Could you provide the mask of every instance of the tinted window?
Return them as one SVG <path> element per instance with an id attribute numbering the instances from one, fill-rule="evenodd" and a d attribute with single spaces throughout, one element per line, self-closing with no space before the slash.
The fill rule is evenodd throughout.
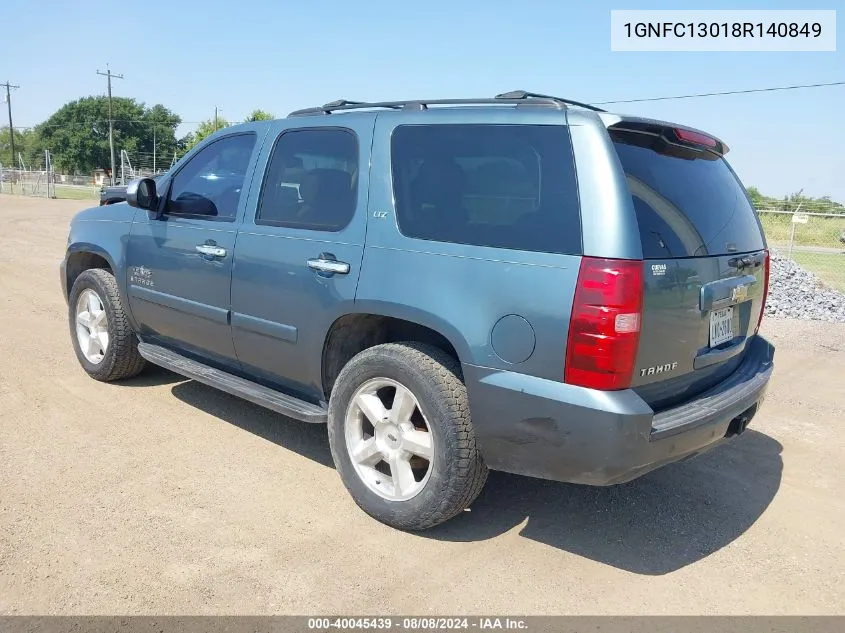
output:
<path id="1" fill-rule="evenodd" d="M 256 223 L 322 231 L 340 231 L 352 220 L 356 205 L 358 150 L 356 137 L 351 131 L 336 129 L 290 131 L 282 134 L 276 142 L 268 167 L 259 203 Z"/>
<path id="2" fill-rule="evenodd" d="M 404 235 L 421 239 L 532 251 L 575 254 L 581 252 L 581 233 L 575 174 L 568 128 L 561 126 L 516 125 L 479 125 L 408 125 L 396 127 L 392 140 L 392 169 L 399 228 Z"/>
<path id="3" fill-rule="evenodd" d="M 172 180 L 167 206 L 168 213 L 221 221 L 233 221 L 236 215 L 239 201 L 256 138 L 253 133 L 225 137 L 212 143 L 201 150 L 191 158 Z"/>
<path id="4" fill-rule="evenodd" d="M 645 258 L 650 259 L 706 256 L 763 249 L 762 237 L 754 213 L 739 182 L 723 158 L 707 152 L 693 154 L 688 152 L 680 156 L 666 154 L 667 149 L 648 134 L 613 132 L 612 136 L 632 194 Z"/>

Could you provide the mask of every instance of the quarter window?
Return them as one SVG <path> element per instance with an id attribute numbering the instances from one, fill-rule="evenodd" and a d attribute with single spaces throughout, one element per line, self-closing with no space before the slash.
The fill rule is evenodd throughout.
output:
<path id="1" fill-rule="evenodd" d="M 392 172 L 399 227 L 405 236 L 428 240 L 532 251 L 578 254 L 581 250 L 580 218 L 570 137 L 565 125 L 403 125 L 396 128 L 392 138 Z"/>

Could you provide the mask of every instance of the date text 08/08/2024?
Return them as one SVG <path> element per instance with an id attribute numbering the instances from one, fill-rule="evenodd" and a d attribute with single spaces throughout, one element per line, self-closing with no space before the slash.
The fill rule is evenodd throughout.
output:
<path id="1" fill-rule="evenodd" d="M 435 631 L 452 630 L 527 630 L 527 624 L 524 619 L 503 617 L 481 617 L 477 618 L 455 617 L 407 617 L 401 618 L 379 617 L 362 617 L 336 618 L 308 618 L 308 629 L 317 631 L 346 630 L 427 630 Z"/>

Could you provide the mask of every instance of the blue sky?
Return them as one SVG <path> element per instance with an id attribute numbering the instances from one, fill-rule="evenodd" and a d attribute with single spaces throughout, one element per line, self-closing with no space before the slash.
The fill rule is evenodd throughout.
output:
<path id="1" fill-rule="evenodd" d="M 189 123 L 212 117 L 215 104 L 229 121 L 241 119 L 256 106 L 282 116 L 291 110 L 340 98 L 369 100 L 430 97 L 485 96 L 518 88 L 592 101 L 600 101 L 845 80 L 845 46 L 842 42 L 844 7 L 840 1 L 705 2 L 567 2 L 563 0 L 450 0 L 279 1 L 151 0 L 135 4 L 117 3 L 110 18 L 108 4 L 51 1 L 7 3 L 3 10 L 4 29 L 0 35 L 0 80 L 22 85 L 13 95 L 15 126 L 35 125 L 70 99 L 105 92 L 105 79 L 94 72 L 108 64 L 126 79 L 115 81 L 114 94 L 166 105 Z M 732 148 L 729 158 L 744 182 L 776 196 L 795 191 L 845 200 L 845 86 L 827 88 L 610 106 L 612 110 L 667 119 L 705 129 L 724 139 Z M 610 51 L 610 9 L 669 9 L 673 8 L 840 9 L 837 16 L 840 39 L 837 52 L 793 53 L 625 53 Z"/>

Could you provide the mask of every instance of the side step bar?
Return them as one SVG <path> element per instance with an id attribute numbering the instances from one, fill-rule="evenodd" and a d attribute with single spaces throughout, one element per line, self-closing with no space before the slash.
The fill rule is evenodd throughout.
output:
<path id="1" fill-rule="evenodd" d="M 325 408 L 276 391 L 267 387 L 206 365 L 159 346 L 141 342 L 138 346 L 138 350 L 142 357 L 155 364 L 202 383 L 239 397 L 289 417 L 308 423 L 327 423 L 327 412 Z"/>

